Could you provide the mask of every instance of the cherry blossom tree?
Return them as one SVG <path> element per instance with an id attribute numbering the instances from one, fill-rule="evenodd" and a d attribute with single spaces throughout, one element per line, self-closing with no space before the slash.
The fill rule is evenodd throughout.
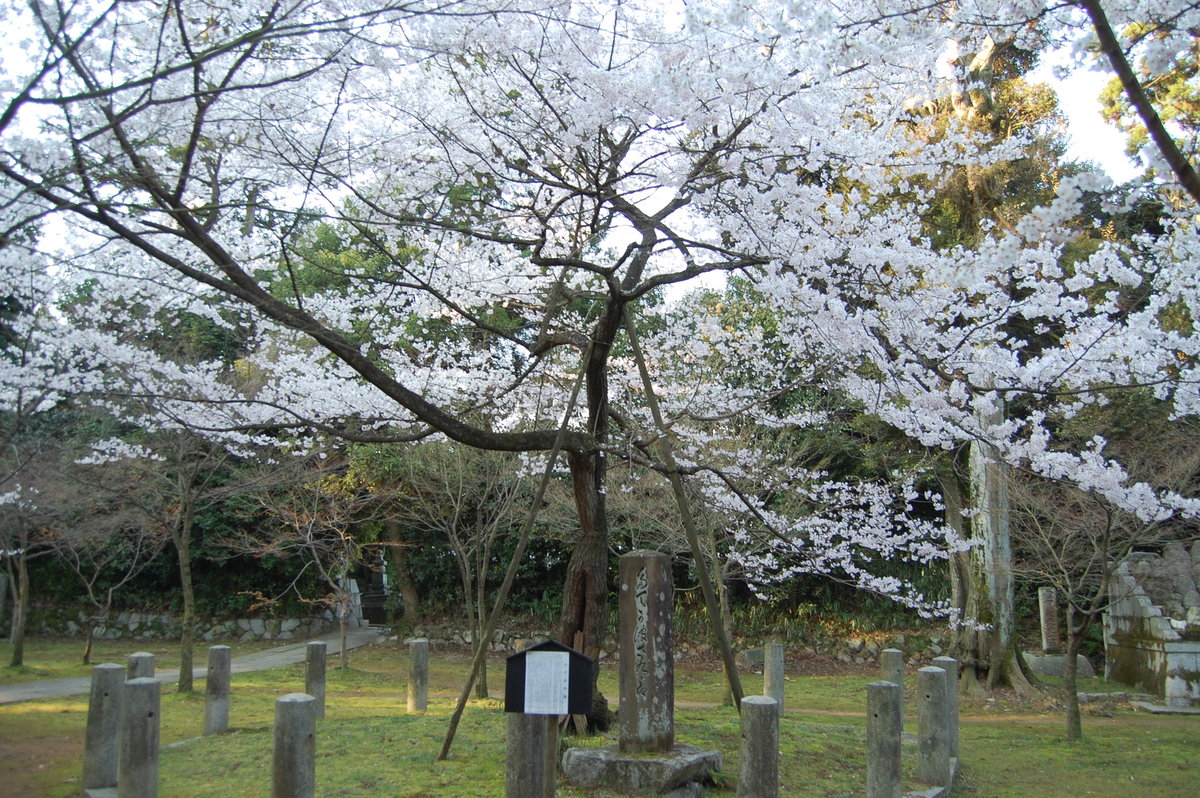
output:
<path id="1" fill-rule="evenodd" d="M 445 437 L 472 447 L 537 454 L 554 450 L 572 376 L 583 373 L 586 399 L 562 435 L 579 523 L 558 636 L 596 649 L 607 617 L 607 468 L 614 457 L 692 484 L 774 544 L 778 572 L 838 570 L 857 583 L 925 603 L 863 566 L 873 559 L 944 554 L 946 532 L 915 517 L 913 490 L 835 483 L 776 461 L 746 430 L 821 423 L 819 415 L 782 410 L 772 399 L 802 383 L 837 390 L 925 446 L 950 448 L 977 441 L 991 466 L 1017 465 L 1070 482 L 1141 518 L 1197 510 L 1191 499 L 1138 483 L 1096 443 L 1082 451 L 1056 451 L 1047 418 L 1068 416 L 1101 399 L 1096 386 L 1150 385 L 1182 415 L 1196 411 L 1195 336 L 1167 316 L 1194 316 L 1196 231 L 1183 211 L 1156 240 L 1105 243 L 1074 263 L 1063 258 L 1083 201 L 1107 189 L 1091 175 L 1060 180 L 1053 200 L 969 248 L 933 249 L 919 223 L 922 199 L 949 167 L 1022 158 L 1021 137 L 982 151 L 968 129 L 923 142 L 905 133 L 915 105 L 953 89 L 940 75 L 947 38 L 968 49 L 992 33 L 1058 41 L 1078 30 L 1080 9 L 1026 2 L 913 5 L 888 2 L 841 10 L 822 4 L 708 4 L 671 18 L 656 4 L 519 0 L 501 3 L 427 1 L 385 6 L 353 3 L 135 4 L 12 7 L 7 13 L 27 36 L 26 63 L 6 84 L 0 121 L 0 177 L 9 213 L 71 219 L 71 231 L 42 252 L 89 286 L 100 328 L 121 332 L 102 350 L 170 419 L 207 409 L 194 426 L 237 431 L 248 444 L 287 429 L 311 428 L 367 443 Z M 235 380 L 215 365 L 148 356 L 145 342 L 161 310 L 186 311 L 248 338 Z M 771 326 L 728 329 L 703 308 L 663 302 L 666 289 L 738 273 L 762 295 Z M 320 236 L 338 238 L 320 259 L 313 255 Z M 1181 4 L 1175 22 L 1184 29 L 1196 12 Z M 776 484 L 795 493 L 791 502 L 772 501 Z M 323 290 L 310 290 L 314 270 L 329 277 Z"/>

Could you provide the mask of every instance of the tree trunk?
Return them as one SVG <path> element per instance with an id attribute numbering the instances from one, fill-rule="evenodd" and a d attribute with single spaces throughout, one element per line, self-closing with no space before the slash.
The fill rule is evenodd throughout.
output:
<path id="1" fill-rule="evenodd" d="M 93 648 L 95 629 L 98 622 L 98 618 L 90 617 L 88 620 L 85 636 L 85 643 L 82 658 L 82 665 L 87 666 L 91 664 L 90 659 Z"/>
<path id="2" fill-rule="evenodd" d="M 17 568 L 14 583 L 12 626 L 10 633 L 12 648 L 10 667 L 18 667 L 23 666 L 24 647 L 30 604 L 30 595 L 26 554 L 27 539 L 22 539 L 26 546 L 22 546 L 22 551 L 16 555 Z"/>
<path id="3" fill-rule="evenodd" d="M 1090 625 L 1089 619 L 1085 618 L 1076 623 L 1078 615 L 1073 607 L 1068 602 L 1067 611 L 1067 634 L 1066 657 L 1063 683 L 1066 708 L 1066 736 L 1068 740 L 1082 740 L 1081 716 L 1077 686 L 1077 658 L 1083 637 Z"/>
<path id="4" fill-rule="evenodd" d="M 486 622 L 487 608 L 485 604 L 486 594 L 486 578 L 487 572 L 485 547 L 480 545 L 481 553 L 476 566 L 475 626 L 474 639 L 477 645 L 489 646 L 491 641 L 485 639 L 486 633 Z M 487 680 L 487 661 L 486 656 L 481 662 L 476 681 L 476 697 L 485 699 L 489 697 L 489 688 Z"/>
<path id="5" fill-rule="evenodd" d="M 572 554 L 563 591 L 563 603 L 558 640 L 568 646 L 575 645 L 576 635 L 581 635 L 582 652 L 595 658 L 599 653 L 608 619 L 608 533 L 603 490 L 604 462 L 600 454 L 580 454 L 572 452 L 568 457 L 580 527 L 580 535 Z M 603 695 L 595 688 L 592 713 L 587 719 L 593 728 L 604 730 L 611 725 L 613 716 Z"/>
<path id="6" fill-rule="evenodd" d="M 180 517 L 173 529 L 173 540 L 177 553 L 183 608 L 181 622 L 180 655 L 180 666 L 177 693 L 189 693 L 193 691 L 193 665 L 195 610 L 195 599 L 190 560 L 190 543 L 192 527 L 193 506 L 188 500 L 180 510 Z"/>
<path id="7" fill-rule="evenodd" d="M 403 538 L 403 531 L 400 523 L 393 519 L 388 519 L 383 523 L 390 544 L 389 549 L 391 556 L 392 569 L 396 582 L 396 586 L 401 596 L 403 608 L 402 618 L 407 625 L 411 626 L 419 621 L 420 613 L 420 597 L 409 571 L 404 551 L 406 544 Z"/>
<path id="8" fill-rule="evenodd" d="M 960 631 L 955 642 L 955 652 L 964 665 L 964 689 L 969 691 L 982 682 L 989 689 L 1007 685 L 1019 686 L 1022 680 L 1012 673 L 1015 664 L 1014 601 L 1011 567 L 1012 554 L 1010 531 L 1009 490 L 1009 467 L 998 459 L 995 449 L 977 440 L 971 444 L 968 458 L 971 507 L 976 511 L 970 525 L 975 545 L 966 556 L 965 569 L 957 574 L 958 589 L 956 598 L 963 603 L 965 625 Z M 1002 406 L 992 413 L 978 413 L 983 425 L 998 423 L 1004 415 Z"/>
<path id="9" fill-rule="evenodd" d="M 348 632 L 348 617 L 349 611 L 347 607 L 343 606 L 340 610 L 338 615 L 339 623 L 340 661 L 340 670 L 345 671 L 349 669 Z"/>

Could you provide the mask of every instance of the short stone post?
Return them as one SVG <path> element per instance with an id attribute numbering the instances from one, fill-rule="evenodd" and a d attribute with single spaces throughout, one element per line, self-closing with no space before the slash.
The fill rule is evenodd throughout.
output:
<path id="1" fill-rule="evenodd" d="M 868 684 L 867 753 L 867 798 L 900 798 L 902 781 L 901 758 L 903 687 L 891 681 L 878 681 Z"/>
<path id="2" fill-rule="evenodd" d="M 158 793 L 158 770 L 161 693 L 159 681 L 148 677 L 139 677 L 125 682 L 122 693 L 117 792 L 118 798 L 155 798 Z"/>
<path id="3" fill-rule="evenodd" d="M 898 712 L 902 724 L 904 715 L 904 675 L 905 665 L 903 652 L 898 649 L 891 648 L 880 651 L 881 680 L 896 684 L 899 688 L 899 707 Z"/>
<path id="4" fill-rule="evenodd" d="M 957 660 L 947 656 L 935 657 L 931 662 L 932 666 L 941 668 L 947 672 L 947 741 L 950 758 L 959 758 L 959 711 L 958 678 L 959 673 Z"/>
<path id="5" fill-rule="evenodd" d="M 409 639 L 409 654 L 410 662 L 407 692 L 407 712 L 412 713 L 422 713 L 427 711 L 428 695 L 429 662 L 428 657 L 429 642 L 427 638 Z"/>
<path id="6" fill-rule="evenodd" d="M 1056 590 L 1052 587 L 1040 587 L 1038 591 L 1038 596 L 1042 649 L 1044 654 L 1061 654 L 1059 625 Z"/>
<path id="7" fill-rule="evenodd" d="M 307 644 L 306 651 L 305 693 L 314 697 L 314 710 L 316 718 L 324 718 L 325 714 L 326 692 L 326 681 L 327 647 L 325 641 L 312 641 Z"/>
<path id="8" fill-rule="evenodd" d="M 769 643 L 764 648 L 764 680 L 763 695 L 773 698 L 778 704 L 778 713 L 781 719 L 784 710 L 785 662 L 785 649 L 782 643 Z"/>
<path id="9" fill-rule="evenodd" d="M 118 664 L 106 663 L 93 666 L 88 714 L 86 724 L 83 777 L 82 786 L 84 790 L 113 788 L 117 786 L 121 698 L 124 687 L 126 668 Z"/>
<path id="10" fill-rule="evenodd" d="M 205 735 L 222 732 L 228 729 L 229 721 L 231 666 L 231 650 L 229 646 L 217 645 L 209 647 L 205 692 L 205 707 L 203 731 Z"/>
<path id="11" fill-rule="evenodd" d="M 664 753 L 672 750 L 674 743 L 674 668 L 672 623 L 673 605 L 673 583 L 670 558 L 662 553 L 642 550 L 623 555 L 619 561 L 619 622 L 620 678 L 618 719 L 619 723 L 619 752 L 624 753 Z"/>
<path id="12" fill-rule="evenodd" d="M 917 777 L 923 783 L 932 786 L 950 786 L 950 760 L 947 727 L 947 672 L 941 668 L 929 666 L 921 668 L 918 673 L 919 717 L 918 742 L 918 762 Z"/>
<path id="13" fill-rule="evenodd" d="M 765 695 L 744 697 L 741 706 L 741 754 L 740 769 L 736 794 L 738 798 L 779 798 L 779 733 L 780 705 L 774 698 Z"/>
<path id="14" fill-rule="evenodd" d="M 316 721 L 314 696 L 302 693 L 289 693 L 277 699 L 274 728 L 274 748 L 272 798 L 315 798 Z"/>
<path id="15" fill-rule="evenodd" d="M 555 716 L 538 715 L 510 712 L 507 716 L 507 734 L 505 792 L 506 798 L 541 798 L 554 796 L 554 773 L 547 766 L 548 731 Z"/>
<path id="16" fill-rule="evenodd" d="M 127 666 L 127 674 L 126 679 L 131 680 L 141 678 L 155 678 L 155 655 L 150 652 L 136 652 L 128 655 Z"/>

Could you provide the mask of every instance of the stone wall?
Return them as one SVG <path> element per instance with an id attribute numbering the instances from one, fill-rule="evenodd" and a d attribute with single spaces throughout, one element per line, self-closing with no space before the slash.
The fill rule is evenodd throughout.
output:
<path id="1" fill-rule="evenodd" d="M 1190 706 L 1200 701 L 1200 590 L 1200 543 L 1199 539 L 1187 547 L 1180 543 L 1167 544 L 1162 554 L 1135 552 L 1120 565 L 1110 588 L 1110 606 L 1105 615 L 1106 678 L 1144 689 L 1163 699 L 1170 706 Z"/>
<path id="2" fill-rule="evenodd" d="M 321 616 L 309 618 L 202 618 L 197 620 L 196 637 L 197 641 L 229 640 L 244 642 L 256 640 L 303 640 L 315 638 L 336 630 L 338 624 L 330 612 Z M 182 631 L 177 617 L 158 613 L 122 611 L 114 614 L 104 623 L 97 627 L 96 636 L 101 639 L 149 639 L 178 637 Z M 83 635 L 86 629 L 87 612 L 57 608 L 40 607 L 33 609 L 30 628 L 34 634 L 68 636 Z"/>

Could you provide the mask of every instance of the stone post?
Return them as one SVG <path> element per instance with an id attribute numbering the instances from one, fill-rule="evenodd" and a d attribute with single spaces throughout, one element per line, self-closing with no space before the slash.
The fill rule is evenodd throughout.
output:
<path id="1" fill-rule="evenodd" d="M 119 747 L 117 793 L 118 798 L 156 798 L 158 791 L 158 773 L 161 685 L 154 678 L 140 677 L 125 682 L 121 702 L 121 723 Z"/>
<path id="2" fill-rule="evenodd" d="M 307 644 L 306 651 L 305 693 L 314 697 L 314 710 L 316 718 L 324 718 L 325 714 L 326 692 L 326 681 L 327 647 L 325 641 L 312 641 Z"/>
<path id="3" fill-rule="evenodd" d="M 93 666 L 88 714 L 86 723 L 83 776 L 82 786 L 85 791 L 93 789 L 111 789 L 117 786 L 121 699 L 125 678 L 126 667 L 112 663 L 106 663 Z"/>
<path id="4" fill-rule="evenodd" d="M 889 680 L 868 683 L 867 756 L 867 798 L 900 798 L 902 781 L 901 758 L 903 687 Z"/>
<path id="5" fill-rule="evenodd" d="M 763 695 L 773 698 L 778 704 L 778 713 L 781 719 L 784 710 L 785 660 L 785 649 L 782 643 L 769 643 L 764 648 L 764 680 Z"/>
<path id="6" fill-rule="evenodd" d="M 1040 615 L 1041 643 L 1043 654 L 1061 654 L 1059 625 L 1056 590 L 1052 587 L 1042 587 L 1037 590 Z"/>
<path id="7" fill-rule="evenodd" d="M 505 791 L 506 798 L 553 798 L 555 787 L 553 773 L 547 766 L 548 731 L 551 721 L 556 720 L 553 716 L 533 715 L 510 711 L 507 715 L 507 733 Z"/>
<path id="8" fill-rule="evenodd" d="M 409 677 L 407 689 L 407 712 L 412 713 L 422 713 L 427 711 L 428 695 L 429 662 L 428 657 L 429 642 L 427 638 L 409 639 Z"/>
<path id="9" fill-rule="evenodd" d="M 620 670 L 619 707 L 619 749 L 621 753 L 668 753 L 674 744 L 673 707 L 674 702 L 672 609 L 673 605 L 673 587 L 670 559 L 666 554 L 650 551 L 638 551 L 621 556 L 619 565 L 620 585 L 619 604 Z"/>
<path id="10" fill-rule="evenodd" d="M 315 798 L 316 718 L 314 696 L 302 693 L 289 693 L 277 699 L 275 712 L 272 798 Z"/>
<path id="11" fill-rule="evenodd" d="M 917 778 L 929 786 L 950 786 L 950 760 L 947 727 L 947 672 L 941 668 L 931 666 L 922 668 L 918 672 L 919 718 L 918 745 L 918 765 Z"/>
<path id="12" fill-rule="evenodd" d="M 899 687 L 899 715 L 903 724 L 904 712 L 904 677 L 905 665 L 903 652 L 898 649 L 888 648 L 880 652 L 881 679 L 895 684 Z"/>
<path id="13" fill-rule="evenodd" d="M 155 678 L 155 654 L 148 652 L 136 652 L 128 655 L 127 666 L 127 675 L 125 679 L 130 680 L 141 678 Z"/>
<path id="14" fill-rule="evenodd" d="M 780 705 L 774 698 L 765 695 L 744 697 L 741 706 L 741 758 L 736 798 L 779 798 L 779 735 Z"/>
<path id="15" fill-rule="evenodd" d="M 932 666 L 941 668 L 947 672 L 947 740 L 950 758 L 959 758 L 959 712 L 958 679 L 959 672 L 957 659 L 947 656 L 935 657 L 931 662 Z"/>
<path id="16" fill-rule="evenodd" d="M 231 650 L 228 645 L 209 646 L 205 693 L 205 707 L 203 731 L 205 735 L 222 732 L 228 729 L 230 702 Z"/>

